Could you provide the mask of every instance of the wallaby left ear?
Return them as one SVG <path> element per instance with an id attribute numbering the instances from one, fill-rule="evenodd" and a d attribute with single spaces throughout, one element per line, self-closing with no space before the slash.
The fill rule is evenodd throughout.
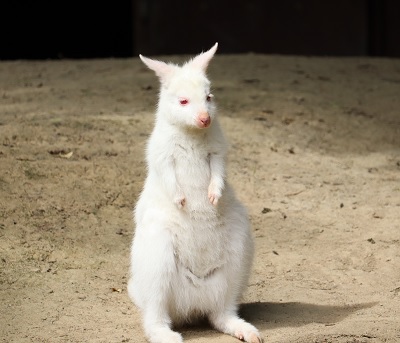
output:
<path id="1" fill-rule="evenodd" d="M 212 48 L 207 51 L 200 54 L 193 59 L 189 64 L 204 71 L 206 71 L 207 68 L 210 61 L 214 55 L 218 47 L 218 43 L 215 43 L 215 44 Z"/>
<path id="2" fill-rule="evenodd" d="M 156 75 L 160 78 L 161 82 L 165 82 L 168 77 L 173 73 L 175 67 L 174 66 L 161 61 L 155 60 L 139 55 L 140 58 L 145 65 L 156 73 Z"/>

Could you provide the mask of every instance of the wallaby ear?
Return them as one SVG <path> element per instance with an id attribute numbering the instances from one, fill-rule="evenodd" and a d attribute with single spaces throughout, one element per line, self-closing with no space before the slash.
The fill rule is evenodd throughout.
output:
<path id="1" fill-rule="evenodd" d="M 200 54 L 193 59 L 190 63 L 190 65 L 194 66 L 203 70 L 203 71 L 207 71 L 206 70 L 210 61 L 214 55 L 218 47 L 218 43 L 215 43 L 215 44 L 212 48 L 207 51 Z"/>
<path id="2" fill-rule="evenodd" d="M 139 56 L 142 61 L 149 69 L 153 70 L 160 79 L 161 81 L 165 81 L 168 76 L 173 72 L 174 68 L 174 66 L 161 61 L 155 60 L 139 55 Z"/>

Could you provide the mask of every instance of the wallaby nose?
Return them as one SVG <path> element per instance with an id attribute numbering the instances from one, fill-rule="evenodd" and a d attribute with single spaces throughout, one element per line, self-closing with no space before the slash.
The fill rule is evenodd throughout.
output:
<path id="1" fill-rule="evenodd" d="M 208 126 L 210 123 L 210 118 L 208 115 L 207 117 L 201 118 L 200 119 L 202 123 L 206 126 Z"/>
<path id="2" fill-rule="evenodd" d="M 206 112 L 202 112 L 204 113 L 200 113 L 198 117 L 198 121 L 199 127 L 205 128 L 209 126 L 211 122 L 211 119 L 208 113 Z"/>

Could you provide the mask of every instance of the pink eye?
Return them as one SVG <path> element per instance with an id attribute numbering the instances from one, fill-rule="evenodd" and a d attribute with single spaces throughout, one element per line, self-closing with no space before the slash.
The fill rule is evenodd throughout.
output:
<path id="1" fill-rule="evenodd" d="M 179 100 L 180 104 L 183 106 L 188 104 L 189 103 L 188 99 L 185 99 L 183 98 Z"/>
<path id="2" fill-rule="evenodd" d="M 208 94 L 206 98 L 206 99 L 209 103 L 212 99 L 213 97 L 213 94 Z"/>

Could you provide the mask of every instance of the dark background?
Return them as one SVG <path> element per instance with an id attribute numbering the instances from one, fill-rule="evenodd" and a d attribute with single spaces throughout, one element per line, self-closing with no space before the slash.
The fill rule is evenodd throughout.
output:
<path id="1" fill-rule="evenodd" d="M 244 53 L 249 52 L 275 54 L 350 56 L 377 56 L 400 57 L 400 0 L 253 0 L 239 1 L 225 0 L 203 1 L 176 0 L 86 1 L 60 1 L 2 1 L 0 5 L 0 59 L 37 59 L 131 57 L 141 53 L 146 55 L 196 53 L 209 48 L 218 40 L 220 53 Z"/>

